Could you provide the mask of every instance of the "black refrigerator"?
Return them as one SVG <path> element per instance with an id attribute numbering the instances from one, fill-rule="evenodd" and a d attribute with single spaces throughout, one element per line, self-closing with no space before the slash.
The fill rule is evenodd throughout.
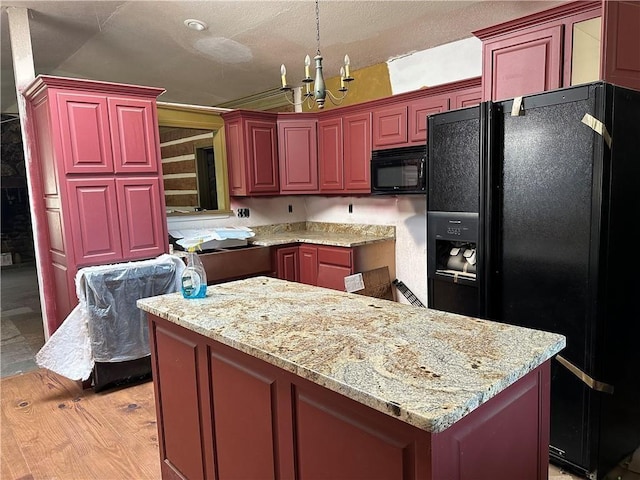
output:
<path id="1" fill-rule="evenodd" d="M 550 459 L 555 463 L 589 478 L 602 478 L 612 467 L 640 445 L 640 238 L 640 160 L 640 92 L 598 82 L 496 103 L 487 102 L 475 107 L 428 116 L 427 270 L 429 307 L 564 334 L 568 345 L 552 362 Z"/>

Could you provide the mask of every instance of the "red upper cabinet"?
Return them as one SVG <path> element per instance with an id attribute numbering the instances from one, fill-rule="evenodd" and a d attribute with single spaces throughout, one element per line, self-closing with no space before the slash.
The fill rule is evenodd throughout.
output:
<path id="1" fill-rule="evenodd" d="M 602 79 L 608 82 L 634 89 L 640 90 L 640 36 L 640 1 L 603 1 L 604 35 L 601 50 L 601 71 Z"/>
<path id="2" fill-rule="evenodd" d="M 271 195 L 279 193 L 279 175 L 277 146 L 276 115 L 269 113 L 237 110 L 232 112 L 221 114 L 225 122 L 225 133 L 230 192 L 231 196 Z"/>
<path id="3" fill-rule="evenodd" d="M 373 149 L 381 149 L 394 147 L 406 144 L 408 140 L 407 111 L 407 104 L 398 104 L 374 109 L 372 113 L 373 131 Z"/>
<path id="4" fill-rule="evenodd" d="M 339 117 L 320 119 L 318 122 L 318 146 L 319 168 L 319 188 L 320 192 L 342 192 L 344 189 L 344 159 L 343 136 L 343 119 Z"/>
<path id="5" fill-rule="evenodd" d="M 64 172 L 69 173 L 112 173 L 114 169 L 107 100 L 106 96 L 94 94 L 60 92 L 50 101 L 57 102 L 59 119 L 59 126 Z"/>
<path id="6" fill-rule="evenodd" d="M 640 3 L 636 1 L 578 1 L 566 3 L 544 11 L 474 32 L 483 42 L 483 100 L 499 100 L 547 90 L 601 80 L 634 89 L 640 89 L 640 57 L 637 47 L 640 43 Z"/>
<path id="7" fill-rule="evenodd" d="M 153 173 L 158 171 L 157 132 L 156 123 L 153 119 L 154 115 L 155 102 L 144 99 L 138 99 L 111 97 L 108 99 L 109 117 L 114 159 L 114 169 L 116 173 L 125 172 L 141 173 L 146 172 Z"/>
<path id="8" fill-rule="evenodd" d="M 278 144 L 280 179 L 280 192 L 289 194 L 318 192 L 318 164 L 317 141 L 317 120 L 314 115 L 309 117 L 299 114 L 295 114 L 289 117 L 278 117 Z"/>
<path id="9" fill-rule="evenodd" d="M 558 88 L 562 85 L 562 25 L 547 27 L 512 35 L 507 38 L 502 38 L 483 44 L 484 58 L 483 72 L 490 72 L 490 76 L 485 78 L 484 93 L 486 99 L 501 100 Z"/>
<path id="10" fill-rule="evenodd" d="M 450 108 L 451 110 L 474 106 L 480 104 L 482 101 L 482 90 L 480 86 L 458 90 L 451 95 L 450 104 Z"/>
<path id="11" fill-rule="evenodd" d="M 319 174 L 320 178 L 319 185 L 321 193 L 370 193 L 371 122 L 371 114 L 366 110 L 365 112 L 352 112 L 339 117 L 330 117 L 319 120 L 318 127 Z"/>
<path id="12" fill-rule="evenodd" d="M 44 308 L 49 334 L 54 332 L 77 302 L 74 285 L 75 274 L 80 267 L 155 257 L 168 250 L 163 183 L 159 157 L 158 125 L 154 101 L 163 89 L 45 76 L 40 76 L 23 92 L 27 102 L 27 120 L 32 158 L 29 178 L 34 207 L 32 212 L 39 227 L 36 242 L 39 261 L 38 267 L 46 281 L 42 285 L 45 302 Z"/>
<path id="13" fill-rule="evenodd" d="M 370 172 L 370 163 L 372 146 L 371 135 L 371 114 L 368 112 L 346 114 L 343 119 L 344 143 L 344 191 L 350 193 L 367 193 L 371 191 Z"/>
<path id="14" fill-rule="evenodd" d="M 445 94 L 416 100 L 409 103 L 408 108 L 408 139 L 410 144 L 425 144 L 427 137 L 427 123 L 426 119 L 428 115 L 438 113 L 449 110 L 449 96 Z"/>

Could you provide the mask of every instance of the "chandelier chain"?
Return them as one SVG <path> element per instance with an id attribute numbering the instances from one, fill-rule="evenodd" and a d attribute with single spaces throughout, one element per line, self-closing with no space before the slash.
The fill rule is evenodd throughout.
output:
<path id="1" fill-rule="evenodd" d="M 317 55 L 320 55 L 320 34 L 319 13 L 319 0 L 316 0 L 315 4 L 316 22 L 316 29 L 317 33 L 316 37 L 317 43 Z"/>

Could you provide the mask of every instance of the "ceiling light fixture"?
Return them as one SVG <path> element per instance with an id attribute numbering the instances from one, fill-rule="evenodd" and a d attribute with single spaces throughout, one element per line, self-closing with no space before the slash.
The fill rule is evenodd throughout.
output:
<path id="1" fill-rule="evenodd" d="M 208 25 L 204 22 L 199 20 L 193 19 L 188 19 L 184 21 L 185 26 L 186 26 L 191 29 L 198 31 L 203 31 L 207 29 L 208 29 Z"/>
<path id="2" fill-rule="evenodd" d="M 300 105 L 306 101 L 310 109 L 312 106 L 311 100 L 314 99 L 319 109 L 323 109 L 327 96 L 334 105 L 340 105 L 348 92 L 348 83 L 354 80 L 350 75 L 350 60 L 347 54 L 344 58 L 344 66 L 340 68 L 340 89 L 338 90 L 342 95 L 337 97 L 330 91 L 326 89 L 322 69 L 322 62 L 323 58 L 320 52 L 320 40 L 319 7 L 318 0 L 316 0 L 315 5 L 317 40 L 317 52 L 314 58 L 315 62 L 315 80 L 310 77 L 310 68 L 311 60 L 308 54 L 305 58 L 305 73 L 302 82 L 305 84 L 306 88 L 300 103 L 296 103 L 294 99 L 289 99 L 287 92 L 294 90 L 286 83 L 286 68 L 284 64 L 281 65 L 281 77 L 282 85 L 281 89 L 289 102 L 294 105 Z M 310 87 L 310 83 L 314 83 L 312 92 Z"/>

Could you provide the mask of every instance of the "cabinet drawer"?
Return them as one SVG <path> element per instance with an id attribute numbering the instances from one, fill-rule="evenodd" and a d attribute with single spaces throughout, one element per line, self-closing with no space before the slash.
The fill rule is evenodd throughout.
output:
<path id="1" fill-rule="evenodd" d="M 352 266 L 353 258 L 353 252 L 351 248 L 329 247 L 318 247 L 318 251 L 317 256 L 319 264 L 330 264 L 339 266 L 350 267 Z"/>

